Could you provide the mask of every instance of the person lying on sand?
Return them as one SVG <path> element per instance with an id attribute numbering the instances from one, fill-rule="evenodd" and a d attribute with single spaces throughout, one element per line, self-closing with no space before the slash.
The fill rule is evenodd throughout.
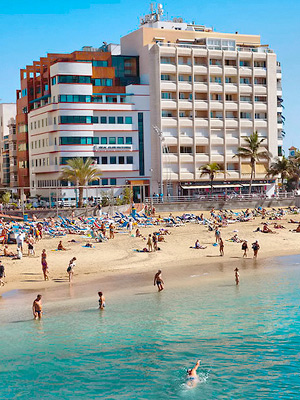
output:
<path id="1" fill-rule="evenodd" d="M 300 231 L 300 222 L 298 226 L 296 229 L 292 230 L 292 232 L 294 232 L 299 233 Z"/>
<path id="2" fill-rule="evenodd" d="M 286 228 L 282 225 L 280 225 L 276 223 L 274 223 L 274 228 L 277 229 L 284 229 Z"/>
<path id="3" fill-rule="evenodd" d="M 274 234 L 277 232 L 273 232 L 265 223 L 263 226 L 262 233 L 273 233 L 271 234 L 275 233 Z"/>
<path id="4" fill-rule="evenodd" d="M 15 257 L 16 255 L 15 253 L 11 252 L 9 252 L 8 247 L 8 245 L 5 245 L 3 252 L 4 250 L 4 256 L 7 257 Z"/>

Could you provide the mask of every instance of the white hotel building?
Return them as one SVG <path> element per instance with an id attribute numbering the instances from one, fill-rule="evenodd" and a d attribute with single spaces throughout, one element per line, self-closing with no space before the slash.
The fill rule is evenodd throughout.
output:
<path id="1" fill-rule="evenodd" d="M 160 5 L 158 11 L 153 11 L 143 19 L 139 29 L 121 38 L 122 52 L 139 56 L 141 83 L 150 84 L 151 127 L 162 134 L 152 133 L 151 140 L 152 144 L 153 180 L 154 190 L 160 191 L 161 182 L 164 192 L 171 195 L 196 193 L 200 188 L 207 190 L 208 176 L 200 177 L 199 167 L 212 162 L 218 163 L 224 172 L 216 176 L 216 185 L 222 192 L 224 188 L 241 188 L 249 186 L 250 174 L 249 162 L 234 157 L 239 147 L 245 145 L 244 138 L 257 131 L 260 137 L 265 139 L 263 144 L 271 153 L 273 158 L 281 156 L 282 146 L 282 114 L 281 69 L 275 53 L 268 46 L 260 44 L 260 36 L 219 33 L 203 26 L 184 23 L 181 18 L 170 21 L 161 21 L 162 10 Z M 265 178 L 268 162 L 257 162 L 254 186 L 261 190 L 273 191 L 275 184 Z M 159 146 L 162 138 L 162 154 Z"/>
<path id="2" fill-rule="evenodd" d="M 29 180 L 32 194 L 48 195 L 49 189 L 42 188 L 57 187 L 61 168 L 69 157 L 92 157 L 103 173 L 99 186 L 138 185 L 149 185 L 151 194 L 162 192 L 166 195 L 191 194 L 206 191 L 208 187 L 208 176 L 200 177 L 200 167 L 208 163 L 217 162 L 223 171 L 217 175 L 215 185 L 220 191 L 236 188 L 247 190 L 250 178 L 250 165 L 248 160 L 240 160 L 234 157 L 239 147 L 245 144 L 244 138 L 257 131 L 260 137 L 265 139 L 263 144 L 273 157 L 281 156 L 283 123 L 282 110 L 281 69 L 275 53 L 268 46 L 260 44 L 260 36 L 219 33 L 203 26 L 184 23 L 181 18 L 162 22 L 162 9 L 148 14 L 142 22 L 140 28 L 121 38 L 121 57 L 136 57 L 138 65 L 139 84 L 123 84 L 123 90 L 118 93 L 114 79 L 114 93 L 110 93 L 110 87 L 105 87 L 110 79 L 96 79 L 100 70 L 101 78 L 112 71 L 107 68 L 95 69 L 94 61 L 81 59 L 52 62 L 50 68 L 49 85 L 45 85 L 45 91 L 31 101 L 35 105 L 28 114 Z M 261 160 L 256 166 L 254 185 L 258 190 L 273 191 L 275 184 L 265 178 L 269 162 Z M 74 198 L 74 193 L 69 190 L 65 198 Z M 97 92 L 97 81 L 101 81 L 101 94 Z M 23 89 L 21 94 L 28 95 L 28 90 Z M 102 61 L 95 61 L 98 68 Z"/>

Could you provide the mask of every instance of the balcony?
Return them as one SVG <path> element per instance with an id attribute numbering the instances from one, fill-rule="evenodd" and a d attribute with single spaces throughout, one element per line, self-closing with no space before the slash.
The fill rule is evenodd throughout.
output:
<path id="1" fill-rule="evenodd" d="M 265 119 L 255 119 L 255 123 L 254 124 L 255 128 L 266 128 L 267 126 L 267 120 Z"/>
<path id="2" fill-rule="evenodd" d="M 193 154 L 187 154 L 181 153 L 180 156 L 180 162 L 183 163 L 192 163 L 194 162 L 194 158 Z"/>
<path id="3" fill-rule="evenodd" d="M 234 145 L 238 146 L 239 142 L 239 138 L 231 135 L 226 135 L 226 144 L 229 145 Z"/>
<path id="4" fill-rule="evenodd" d="M 232 83 L 225 83 L 225 93 L 237 93 L 238 90 L 237 85 L 238 84 Z"/>
<path id="5" fill-rule="evenodd" d="M 209 144 L 209 140 L 208 137 L 205 136 L 196 136 L 195 139 L 196 146 L 204 146 Z M 195 134 L 197 135 L 197 133 Z"/>
<path id="6" fill-rule="evenodd" d="M 211 82 L 210 85 L 210 91 L 212 92 L 221 93 L 223 92 L 223 88 L 222 84 L 217 83 L 213 82 Z"/>
<path id="7" fill-rule="evenodd" d="M 254 87 L 254 91 L 255 95 L 266 95 L 267 93 L 267 89 L 266 85 L 262 85 L 256 84 Z"/>
<path id="8" fill-rule="evenodd" d="M 182 64 L 178 64 L 177 69 L 178 69 L 178 73 L 181 74 L 187 74 L 191 75 L 192 73 L 192 67 L 190 65 Z"/>
<path id="9" fill-rule="evenodd" d="M 194 84 L 194 88 L 195 92 L 207 92 L 208 90 L 208 84 L 204 82 L 195 82 Z"/>
<path id="10" fill-rule="evenodd" d="M 221 118 L 211 118 L 211 128 L 223 128 L 223 119 Z"/>
<path id="11" fill-rule="evenodd" d="M 186 91 L 191 92 L 192 90 L 192 86 L 191 82 L 187 81 L 179 81 L 178 84 L 178 90 L 181 91 Z"/>
<path id="12" fill-rule="evenodd" d="M 253 127 L 253 121 L 249 119 L 241 119 L 240 121 L 241 127 L 245 128 L 248 127 Z"/>
<path id="13" fill-rule="evenodd" d="M 193 125 L 193 119 L 188 117 L 181 117 L 180 119 L 179 117 L 179 122 L 181 127 L 192 127 Z"/>
<path id="14" fill-rule="evenodd" d="M 226 117 L 226 128 L 237 128 L 238 126 L 238 118 L 230 117 Z"/>
<path id="15" fill-rule="evenodd" d="M 242 77 L 251 77 L 252 75 L 252 68 L 248 67 L 240 67 L 240 71 L 239 69 L 240 75 Z"/>
<path id="16" fill-rule="evenodd" d="M 217 100 L 211 100 L 210 102 L 210 106 L 211 110 L 223 110 L 223 103 Z"/>
<path id="17" fill-rule="evenodd" d="M 163 117 L 161 118 L 162 124 L 165 127 L 177 127 L 177 118 L 173 117 Z"/>
<path id="18" fill-rule="evenodd" d="M 177 145 L 178 141 L 178 140 L 177 136 L 166 136 L 165 132 L 164 135 L 164 144 L 168 146 Z"/>
<path id="19" fill-rule="evenodd" d="M 186 99 L 179 99 L 178 103 L 180 111 L 181 110 L 192 110 L 192 102 Z"/>
<path id="20" fill-rule="evenodd" d="M 196 116 L 195 121 L 195 126 L 198 127 L 208 127 L 208 119 L 206 118 L 197 118 Z"/>
<path id="21" fill-rule="evenodd" d="M 223 70 L 222 66 L 214 65 L 210 65 L 209 69 L 210 73 L 211 74 L 222 75 L 223 71 Z"/>
<path id="22" fill-rule="evenodd" d="M 252 103 L 248 102 L 242 102 L 241 100 L 240 105 L 240 110 L 243 111 L 252 111 L 253 106 Z"/>
<path id="23" fill-rule="evenodd" d="M 225 75 L 228 76 L 236 76 L 237 74 L 237 67 L 233 66 L 227 66 L 223 67 L 225 68 Z"/>
<path id="24" fill-rule="evenodd" d="M 176 66 L 173 64 L 161 64 L 160 66 L 160 70 L 162 74 L 172 73 L 175 74 L 176 72 Z"/>
<path id="25" fill-rule="evenodd" d="M 185 135 L 186 134 L 180 134 L 180 138 L 179 141 L 181 146 L 192 146 L 194 141 L 193 138 L 193 137 Z"/>
<path id="26" fill-rule="evenodd" d="M 175 82 L 173 81 L 161 80 L 161 90 L 164 91 L 171 91 L 175 92 L 177 88 L 177 86 Z"/>
<path id="27" fill-rule="evenodd" d="M 209 162 L 209 155 L 205 153 L 197 153 L 195 156 L 196 163 L 201 164 L 199 163 L 204 164 Z"/>
<path id="28" fill-rule="evenodd" d="M 266 68 L 262 67 L 254 67 L 254 76 L 257 77 L 266 77 L 267 73 L 267 72 Z"/>
<path id="29" fill-rule="evenodd" d="M 212 134 L 210 138 L 211 144 L 212 145 L 224 145 L 224 138 L 220 136 L 213 135 Z"/>
<path id="30" fill-rule="evenodd" d="M 224 154 L 220 154 L 221 153 L 217 154 L 211 154 L 211 162 L 224 162 Z M 221 175 L 217 176 L 220 177 L 220 176 Z"/>
<path id="31" fill-rule="evenodd" d="M 252 92 L 252 85 L 244 84 L 240 84 L 240 93 L 243 94 L 251 94 Z"/>
<path id="32" fill-rule="evenodd" d="M 208 102 L 205 100 L 195 100 L 194 104 L 195 108 L 195 110 L 207 110 L 208 108 Z"/>
<path id="33" fill-rule="evenodd" d="M 234 101 L 226 101 L 225 104 L 225 110 L 228 111 L 237 111 L 238 109 L 238 103 Z"/>
<path id="34" fill-rule="evenodd" d="M 167 100 L 163 99 L 162 101 L 161 99 L 161 107 L 164 111 L 164 109 L 171 110 L 176 110 L 177 108 L 177 102 L 173 100 Z"/>
<path id="35" fill-rule="evenodd" d="M 178 163 L 178 155 L 174 153 L 168 153 L 166 154 L 167 153 L 163 154 L 163 162 L 164 164 L 173 163 Z"/>
<path id="36" fill-rule="evenodd" d="M 267 112 L 267 103 L 265 102 L 255 102 L 254 104 L 255 110 L 255 112 L 261 111 L 263 112 Z"/>
<path id="37" fill-rule="evenodd" d="M 208 71 L 208 69 L 206 65 L 199 65 L 195 64 L 194 67 L 194 74 L 201 74 L 206 75 Z"/>

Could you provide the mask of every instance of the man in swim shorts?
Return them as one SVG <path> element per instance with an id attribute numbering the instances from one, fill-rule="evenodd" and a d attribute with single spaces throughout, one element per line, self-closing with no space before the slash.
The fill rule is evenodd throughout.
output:
<path id="1" fill-rule="evenodd" d="M 99 298 L 99 308 L 100 310 L 104 310 L 105 306 L 106 306 L 105 302 L 105 298 L 102 292 L 98 292 Z"/>
<path id="2" fill-rule="evenodd" d="M 42 317 L 43 312 L 42 309 L 42 300 L 41 302 L 42 295 L 38 294 L 35 300 L 34 300 L 32 308 L 33 312 L 34 319 L 41 319 Z"/>
<path id="3" fill-rule="evenodd" d="M 197 369 L 199 368 L 201 360 L 198 360 L 196 364 L 193 368 L 187 370 L 187 378 L 188 382 L 187 385 L 191 387 L 195 387 L 197 383 L 197 377 L 198 379 L 197 373 Z"/>
<path id="4" fill-rule="evenodd" d="M 156 284 L 158 288 L 158 292 L 162 291 L 164 288 L 164 282 L 161 276 L 161 270 L 157 270 L 159 271 L 155 274 L 154 279 L 154 287 Z"/>

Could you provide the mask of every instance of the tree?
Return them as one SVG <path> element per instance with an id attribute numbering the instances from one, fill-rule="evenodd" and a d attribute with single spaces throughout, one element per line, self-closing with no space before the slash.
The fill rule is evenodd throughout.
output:
<path id="1" fill-rule="evenodd" d="M 271 164 L 269 168 L 266 176 L 269 177 L 274 177 L 280 175 L 282 183 L 282 190 L 284 187 L 284 180 L 292 176 L 292 172 L 293 172 L 291 163 L 289 159 L 284 156 L 282 158 L 278 158 Z"/>
<path id="2" fill-rule="evenodd" d="M 79 196 L 78 207 L 82 207 L 83 203 L 83 190 L 84 190 L 83 186 L 87 186 L 89 182 L 99 178 L 102 172 L 96 168 L 98 167 L 93 166 L 94 160 L 88 157 L 85 162 L 82 158 L 77 158 L 72 158 L 67 161 L 67 166 L 63 167 L 60 179 L 69 181 L 73 183 L 77 186 L 79 186 Z"/>
<path id="3" fill-rule="evenodd" d="M 11 193 L 9 192 L 5 192 L 2 196 L 2 201 L 4 204 L 8 204 L 10 200 L 11 196 Z"/>
<path id="4" fill-rule="evenodd" d="M 271 156 L 270 152 L 265 149 L 262 145 L 262 142 L 266 139 L 259 139 L 258 132 L 256 131 L 249 136 L 244 138 L 247 144 L 246 147 L 239 147 L 237 153 L 234 157 L 238 157 L 241 159 L 250 159 L 251 173 L 249 189 L 249 194 L 251 194 L 252 186 L 253 179 L 255 175 L 255 171 L 256 163 L 263 160 L 269 160 Z"/>
<path id="5" fill-rule="evenodd" d="M 296 151 L 295 156 L 289 158 L 290 166 L 290 172 L 289 181 L 290 187 L 294 187 L 297 191 L 299 189 L 300 173 L 300 152 L 298 151 Z M 293 184 L 294 182 L 294 186 Z"/>
<path id="6" fill-rule="evenodd" d="M 205 175 L 209 175 L 211 187 L 211 195 L 213 192 L 213 182 L 216 175 L 221 172 L 221 170 L 220 166 L 216 163 L 211 163 L 200 167 L 199 169 L 201 172 L 200 177 L 201 177 Z"/>
<path id="7" fill-rule="evenodd" d="M 130 204 L 132 203 L 133 195 L 133 191 L 130 186 L 125 186 L 122 193 L 122 203 L 125 204 Z"/>

